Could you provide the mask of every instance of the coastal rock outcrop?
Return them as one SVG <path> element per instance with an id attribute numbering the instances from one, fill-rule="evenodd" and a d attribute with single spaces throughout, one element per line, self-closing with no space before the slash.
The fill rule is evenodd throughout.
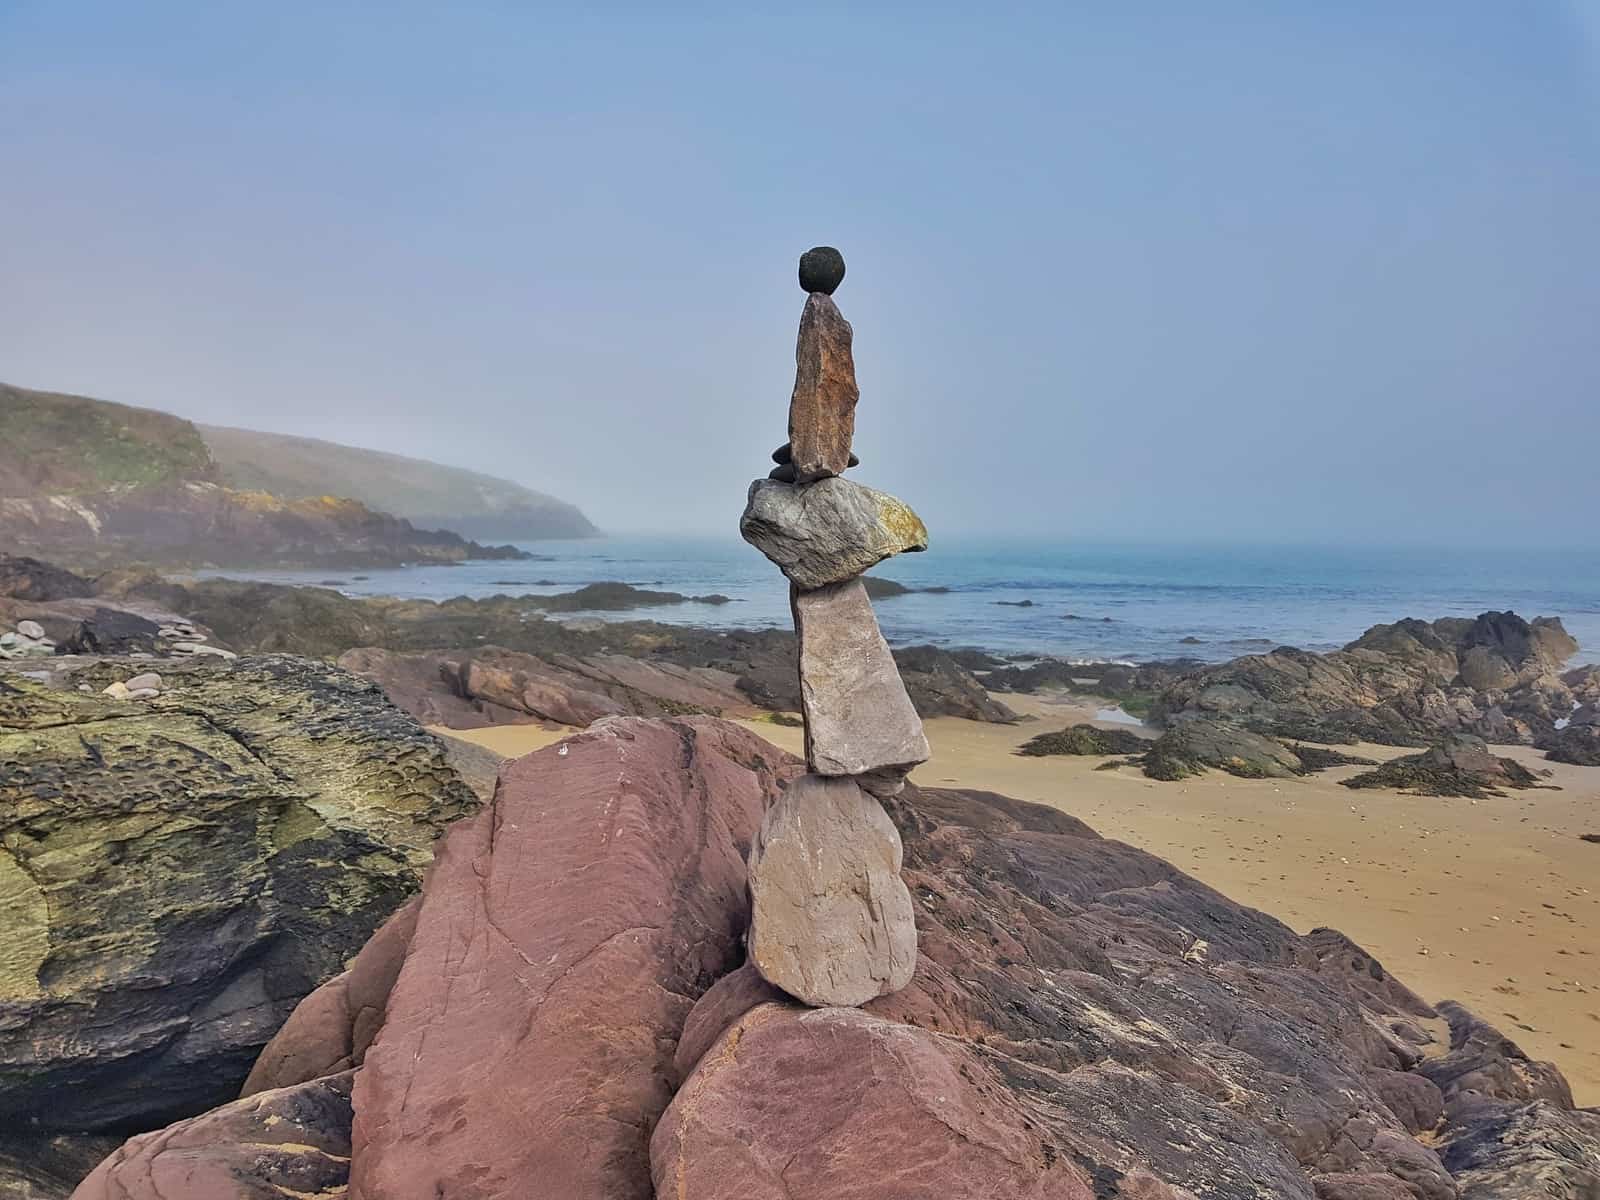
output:
<path id="1" fill-rule="evenodd" d="M 453 830 L 420 899 L 417 931 L 364 1064 L 356 1069 L 352 1196 L 432 1196 L 477 1184 L 486 1192 L 544 1190 L 572 1199 L 871 1196 L 876 1200 L 1032 1195 L 1102 1200 L 1326 1200 L 1585 1197 L 1600 1147 L 1594 1112 L 1575 1109 L 1560 1075 L 1457 1005 L 1432 1009 L 1347 938 L 1329 929 L 1303 935 L 1057 810 L 984 792 L 910 787 L 884 804 L 904 843 L 902 871 L 920 931 L 918 966 L 908 987 L 855 1009 L 801 1007 L 740 963 L 739 936 L 748 919 L 743 859 L 763 813 L 805 767 L 738 727 L 704 717 L 655 721 L 618 718 L 510 765 L 494 806 Z M 306 1086 L 287 1079 L 249 1100 L 269 1104 Z M 1451 1047 L 1435 1042 L 1439 1014 L 1451 1023 Z M 317 1184 L 338 1195 L 337 1171 Z"/>
<path id="2" fill-rule="evenodd" d="M 1556 618 L 1524 619 L 1511 612 L 1487 612 L 1474 619 L 1407 620 L 1374 627 L 1341 650 L 1321 655 L 1287 647 L 1195 671 L 1170 683 L 1154 702 L 1151 718 L 1167 725 L 1190 716 L 1231 721 L 1261 734 L 1324 742 L 1368 741 L 1393 745 L 1426 745 L 1452 733 L 1472 734 L 1490 741 L 1528 744 L 1555 731 L 1555 724 L 1573 708 L 1571 690 L 1557 672 L 1578 646 Z"/>
<path id="3" fill-rule="evenodd" d="M 22 1121 L 34 1133 L 146 1128 L 235 1096 L 255 1057 L 304 995 L 335 974 L 418 886 L 438 831 L 478 803 L 446 763 L 439 744 L 365 681 L 325 664 L 269 657 L 164 666 L 157 696 L 120 701 L 99 694 L 109 682 L 136 674 L 127 661 L 79 664 L 60 678 L 64 691 L 15 674 L 0 673 L 0 1012 L 0 1128 Z"/>
<path id="4" fill-rule="evenodd" d="M 212 482 L 192 480 L 68 496 L 0 498 L 0 536 L 18 548 L 81 560 L 110 563 L 136 557 L 172 564 L 394 566 L 419 562 L 460 562 L 472 559 L 522 559 L 528 554 L 510 545 L 485 546 L 448 531 L 419 529 L 404 519 L 371 510 L 358 501 L 332 496 L 286 500 L 264 493 L 238 492 Z"/>
<path id="5" fill-rule="evenodd" d="M 99 1164 L 71 1195 L 76 1200 L 302 1200 L 309 1196 L 343 1196 L 349 1171 L 352 1075 L 346 1072 L 284 1089 L 263 1092 L 129 1141 Z"/>
<path id="6" fill-rule="evenodd" d="M 1574 710 L 1566 720 L 1566 724 L 1541 738 L 1536 744 L 1547 752 L 1546 757 L 1552 761 L 1589 766 L 1600 766 L 1600 705 L 1590 702 Z"/>
<path id="7" fill-rule="evenodd" d="M 803 1009 L 769 1002 L 744 1014 L 708 1052 L 651 1137 L 651 1160 L 657 1196 L 698 1200 L 838 1200 L 899 1197 L 1005 1197 L 1017 1200 L 1095 1200 L 1090 1178 L 1031 1127 L 1023 1099 L 1009 1091 L 998 1072 L 939 1035 L 848 1008 Z M 1163 1188 L 1142 1193 L 1151 1199 L 1176 1200 L 1176 1192 Z"/>
<path id="8" fill-rule="evenodd" d="M 763 552 L 799 589 L 814 589 L 852 579 L 890 556 L 927 549 L 927 529 L 909 506 L 894 497 L 839 477 L 829 477 L 805 486 L 765 480 L 753 481 L 739 529 L 745 540 Z"/>
<path id="9" fill-rule="evenodd" d="M 542 618 L 551 596 L 530 604 L 524 597 L 457 598 L 443 602 L 349 597 L 326 587 L 300 587 L 222 579 L 176 582 L 148 571 L 110 572 L 94 601 L 70 601 L 54 606 L 18 605 L 17 612 L 84 603 L 136 613 L 182 614 L 222 645 L 243 653 L 287 653 L 334 658 L 357 649 L 369 658 L 348 660 L 352 668 L 391 690 L 391 698 L 424 723 L 467 727 L 520 718 L 459 693 L 459 688 L 438 673 L 437 666 L 493 650 L 530 654 L 553 666 L 563 660 L 625 657 L 650 668 L 684 669 L 717 691 L 729 676 L 739 696 L 732 703 L 688 699 L 693 709 L 739 715 L 741 707 L 792 712 L 801 708 L 795 635 L 785 630 L 716 630 L 646 621 L 615 621 L 597 629 Z M 982 721 L 1011 721 L 1016 715 L 989 697 L 970 671 L 945 650 L 913 646 L 896 652 L 903 681 L 920 715 L 959 715 Z M 9 601 L 0 600 L 0 623 L 7 619 Z M 649 682 L 633 690 L 654 693 L 657 684 Z M 670 703 L 675 691 L 662 691 L 659 698 Z M 603 690 L 615 699 L 621 694 L 607 686 Z"/>
<path id="10" fill-rule="evenodd" d="M 1145 774 L 1156 779 L 1172 781 L 1203 773 L 1206 768 L 1216 768 L 1244 778 L 1287 778 L 1305 772 L 1301 759 L 1283 743 L 1226 721 L 1195 719 L 1178 722 L 1146 749 L 1143 764 Z"/>
<path id="11" fill-rule="evenodd" d="M 950 652 L 930 645 L 904 647 L 893 650 L 893 657 L 907 691 L 920 717 L 954 716 L 990 723 L 1014 723 L 1019 719 L 1016 713 L 992 696 L 970 670 Z"/>
<path id="12" fill-rule="evenodd" d="M 460 561 L 473 558 L 524 558 L 526 553 L 508 545 L 486 547 L 447 530 L 425 529 L 351 498 L 314 493 L 288 497 L 226 486 L 195 425 L 170 414 L 83 397 L 36 391 L 0 384 L 0 403 L 6 414 L 5 438 L 0 438 L 0 544 L 26 552 L 65 556 L 83 562 L 143 560 L 182 563 L 261 565 L 270 563 L 367 565 Z"/>
<path id="13" fill-rule="evenodd" d="M 683 667 L 669 661 L 655 662 L 617 654 L 553 655 L 548 659 L 491 646 L 464 653 L 446 651 L 399 653 L 368 647 L 345 652 L 338 660 L 341 666 L 379 683 L 393 700 L 425 723 L 457 728 L 474 728 L 494 724 L 538 721 L 582 727 L 609 715 L 669 716 L 695 714 L 745 716 L 762 711 L 738 688 L 735 674 L 709 667 Z"/>
<path id="14" fill-rule="evenodd" d="M 367 1050 L 385 1020 L 388 999 L 415 931 L 419 898 L 413 897 L 372 936 L 343 972 L 323 984 L 301 1001 L 257 1058 L 240 1092 L 243 1097 L 344 1072 L 362 1064 Z"/>
<path id="15" fill-rule="evenodd" d="M 559 744 L 505 765 L 492 807 L 450 832 L 431 872 L 402 969 L 387 1000 L 385 1021 L 356 1078 L 351 1196 L 356 1200 L 430 1199 L 468 1187 L 476 1194 L 513 1194 L 535 1181 L 544 1192 L 577 1200 L 649 1200 L 648 1131 L 670 1099 L 676 1038 L 696 997 L 736 962 L 746 917 L 744 856 L 770 799 L 798 765 L 740 727 L 702 717 L 657 722 L 613 717 Z"/>
<path id="16" fill-rule="evenodd" d="M 0 596 L 29 601 L 49 601 L 88 596 L 92 594 L 92 584 L 86 579 L 62 568 L 30 557 L 0 554 Z"/>

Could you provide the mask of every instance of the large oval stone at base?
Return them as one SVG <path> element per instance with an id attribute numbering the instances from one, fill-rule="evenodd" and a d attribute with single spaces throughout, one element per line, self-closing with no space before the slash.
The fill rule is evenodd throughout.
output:
<path id="1" fill-rule="evenodd" d="M 793 781 L 766 814 L 748 859 L 752 910 L 748 949 L 751 962 L 764 979 L 810 1005 L 855 1006 L 908 985 L 916 963 L 916 931 L 910 895 L 899 875 L 903 849 L 899 834 L 878 801 L 848 779 L 807 775 Z"/>

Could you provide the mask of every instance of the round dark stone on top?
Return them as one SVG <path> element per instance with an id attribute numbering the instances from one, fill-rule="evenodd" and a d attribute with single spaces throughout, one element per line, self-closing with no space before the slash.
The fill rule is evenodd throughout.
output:
<path id="1" fill-rule="evenodd" d="M 809 250 L 802 255 L 799 261 L 798 277 L 801 288 L 808 293 L 818 292 L 831 295 L 844 279 L 846 268 L 842 255 L 836 248 L 820 245 Z"/>

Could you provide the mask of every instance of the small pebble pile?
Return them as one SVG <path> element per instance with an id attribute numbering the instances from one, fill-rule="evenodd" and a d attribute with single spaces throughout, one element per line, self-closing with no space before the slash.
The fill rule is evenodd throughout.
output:
<path id="1" fill-rule="evenodd" d="M 34 657 L 47 657 L 56 654 L 56 643 L 48 638 L 43 627 L 31 619 L 18 622 L 15 631 L 0 633 L 0 659 L 10 660 Z"/>
<path id="2" fill-rule="evenodd" d="M 160 694 L 162 686 L 162 677 L 156 672 L 143 672 L 127 680 L 114 682 L 103 689 L 103 694 L 113 699 L 121 700 L 154 698 Z"/>
<path id="3" fill-rule="evenodd" d="M 159 630 L 159 637 L 170 640 L 169 649 L 176 654 L 194 656 L 210 655 L 230 659 L 238 657 L 234 652 L 206 644 L 206 635 L 199 632 L 189 623 L 176 623 L 171 625 L 163 625 Z"/>
<path id="4" fill-rule="evenodd" d="M 902 848 L 898 832 L 878 800 L 901 791 L 909 770 L 929 757 L 928 743 L 860 579 L 862 572 L 893 554 L 927 549 L 927 532 L 919 517 L 900 500 L 841 477 L 859 462 L 851 451 L 858 392 L 853 363 L 853 331 L 831 298 L 846 273 L 843 257 L 832 247 L 817 247 L 800 259 L 799 281 L 808 296 L 800 322 L 787 442 L 772 455 L 778 468 L 751 486 L 740 532 L 790 579 L 792 609 L 800 647 L 800 679 L 808 773 L 792 782 L 766 815 L 747 861 L 753 912 L 748 940 L 750 960 L 765 980 L 809 1005 L 855 1006 L 908 985 L 917 959 L 916 933 L 910 896 L 900 876 Z"/>

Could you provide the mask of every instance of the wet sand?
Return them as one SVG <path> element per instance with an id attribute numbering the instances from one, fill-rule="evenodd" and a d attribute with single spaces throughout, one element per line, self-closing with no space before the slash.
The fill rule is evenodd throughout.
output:
<path id="1" fill-rule="evenodd" d="M 1561 791 L 1533 790 L 1477 802 L 1342 788 L 1337 782 L 1364 768 L 1337 768 L 1303 780 L 1240 780 L 1219 772 L 1175 784 L 1148 780 L 1135 768 L 1096 771 L 1101 758 L 1025 758 L 1014 748 L 1035 734 L 1091 718 L 1095 712 L 1027 696 L 1001 696 L 1014 709 L 1039 718 L 1017 727 L 938 717 L 925 723 L 935 756 L 913 776 L 923 785 L 977 787 L 1052 805 L 1083 819 L 1105 836 L 1129 842 L 1170 861 L 1238 901 L 1262 909 L 1302 932 L 1325 925 L 1342 929 L 1427 1000 L 1457 999 L 1496 1024 L 1533 1056 L 1553 1060 L 1568 1076 L 1579 1104 L 1600 1105 L 1600 844 L 1584 843 L 1578 834 L 1600 831 L 1600 769 L 1553 764 L 1525 747 L 1500 750 L 1537 770 L 1550 769 Z M 571 732 L 524 725 L 453 733 L 503 754 L 526 754 Z M 774 743 L 798 753 L 801 730 L 759 720 L 742 722 Z M 1365 745 L 1355 752 L 1380 760 L 1406 751 Z"/>

